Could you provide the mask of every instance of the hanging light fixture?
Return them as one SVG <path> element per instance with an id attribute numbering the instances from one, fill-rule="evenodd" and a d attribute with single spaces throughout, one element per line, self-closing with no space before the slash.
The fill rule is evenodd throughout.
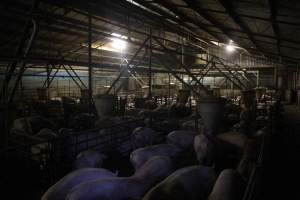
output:
<path id="1" fill-rule="evenodd" d="M 226 50 L 229 52 L 233 52 L 235 49 L 233 45 L 229 44 L 227 45 L 226 46 Z"/>
<path id="2" fill-rule="evenodd" d="M 233 52 L 235 49 L 236 48 L 232 45 L 233 41 L 231 40 L 230 39 L 229 44 L 226 45 L 226 50 L 229 52 Z"/>

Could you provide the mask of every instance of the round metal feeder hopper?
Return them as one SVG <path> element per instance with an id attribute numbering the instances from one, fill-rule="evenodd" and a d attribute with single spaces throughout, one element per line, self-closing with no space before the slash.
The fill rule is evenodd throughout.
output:
<path id="1" fill-rule="evenodd" d="M 198 101 L 198 111 L 201 116 L 202 120 L 204 124 L 206 134 L 212 134 L 210 135 L 216 134 L 216 132 L 219 127 L 221 121 L 223 117 L 224 107 L 225 103 L 225 99 L 223 98 L 212 96 L 206 96 L 208 97 L 204 97 L 199 100 Z"/>
<path id="2" fill-rule="evenodd" d="M 178 91 L 178 103 L 186 104 L 190 95 L 191 95 L 191 91 L 189 90 L 182 90 L 184 89 Z"/>
<path id="3" fill-rule="evenodd" d="M 101 95 L 96 95 L 96 97 L 94 98 L 96 110 L 97 110 L 98 116 L 110 116 L 114 114 L 115 104 L 115 96 L 113 95 L 107 94 L 103 94 Z"/>
<path id="4" fill-rule="evenodd" d="M 241 91 L 242 96 L 242 100 L 246 107 L 253 107 L 255 104 L 255 90 L 251 90 L 253 89 L 249 90 L 245 90 Z"/>

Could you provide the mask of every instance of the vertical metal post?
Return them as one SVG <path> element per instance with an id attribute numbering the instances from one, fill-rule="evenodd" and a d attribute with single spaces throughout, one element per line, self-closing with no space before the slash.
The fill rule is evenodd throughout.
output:
<path id="1" fill-rule="evenodd" d="M 273 73 L 274 80 L 273 78 L 274 82 L 274 88 L 277 89 L 278 85 L 278 78 L 277 74 L 278 72 L 277 65 L 275 65 L 274 70 L 274 75 Z"/>
<path id="2" fill-rule="evenodd" d="M 89 8 L 88 23 L 88 70 L 89 68 L 88 75 L 88 80 L 89 96 L 89 102 L 92 103 L 92 97 L 93 91 L 92 84 L 92 52 L 92 24 L 91 11 L 90 13 L 91 8 Z"/>
<path id="3" fill-rule="evenodd" d="M 170 104 L 170 96 L 171 92 L 170 83 L 170 73 L 168 73 L 168 104 Z"/>
<path id="4" fill-rule="evenodd" d="M 184 38 L 182 36 L 181 39 L 181 65 L 185 64 L 184 63 L 184 47 L 183 46 L 184 42 Z"/>
<path id="5" fill-rule="evenodd" d="M 23 78 L 21 76 L 20 85 L 20 95 L 23 96 Z"/>
<path id="6" fill-rule="evenodd" d="M 50 71 L 49 64 L 46 65 L 47 75 L 47 100 L 49 100 L 50 96 L 49 88 L 50 86 L 50 74 L 51 72 Z"/>
<path id="7" fill-rule="evenodd" d="M 68 88 L 69 92 L 68 90 L 69 98 L 71 96 L 71 92 L 70 79 L 68 79 Z"/>
<path id="8" fill-rule="evenodd" d="M 149 43 L 149 67 L 148 76 L 149 80 L 148 78 L 149 84 L 148 82 L 149 87 L 148 98 L 151 98 L 152 96 L 152 30 L 150 27 Z"/>
<path id="9" fill-rule="evenodd" d="M 256 86 L 259 87 L 259 69 L 257 72 L 257 81 Z"/>
<path id="10" fill-rule="evenodd" d="M 297 105 L 299 106 L 300 101 L 299 96 L 298 86 L 299 84 L 299 62 L 297 65 L 296 80 L 295 86 L 297 99 Z"/>

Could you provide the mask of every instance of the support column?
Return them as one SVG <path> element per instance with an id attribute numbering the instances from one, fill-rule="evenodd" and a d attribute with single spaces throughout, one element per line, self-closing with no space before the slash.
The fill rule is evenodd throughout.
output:
<path id="1" fill-rule="evenodd" d="M 278 87 L 278 66 L 275 66 L 274 68 L 274 72 L 273 76 L 274 78 L 273 77 L 274 83 L 274 88 L 277 89 Z"/>
<path id="2" fill-rule="evenodd" d="M 51 72 L 50 69 L 49 64 L 46 65 L 47 75 L 47 80 L 46 78 L 47 84 L 47 100 L 51 99 L 50 98 L 50 89 L 49 91 L 50 85 L 50 76 Z"/>
<path id="3" fill-rule="evenodd" d="M 148 98 L 151 98 L 152 96 L 152 30 L 150 27 L 149 43 L 149 64 L 148 79 L 149 77 L 148 82 L 149 80 L 148 85 L 149 85 L 148 90 L 149 90 L 148 94 Z"/>
<path id="4" fill-rule="evenodd" d="M 170 79 L 171 77 L 169 72 L 168 75 L 168 105 L 172 104 L 170 102 L 171 90 L 170 83 Z"/>
<path id="5" fill-rule="evenodd" d="M 89 99 L 90 105 L 92 102 L 93 89 L 92 86 L 92 70 L 93 72 L 92 65 L 92 26 L 92 19 L 90 10 L 89 9 L 88 23 L 88 70 L 89 68 L 88 75 L 88 83 L 89 95 Z M 92 8 L 88 8 L 90 9 Z"/>

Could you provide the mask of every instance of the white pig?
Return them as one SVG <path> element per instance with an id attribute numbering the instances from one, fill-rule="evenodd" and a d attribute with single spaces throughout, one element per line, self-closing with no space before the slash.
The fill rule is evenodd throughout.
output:
<path id="1" fill-rule="evenodd" d="M 171 132 L 167 135 L 167 143 L 172 144 L 178 147 L 183 149 L 187 149 L 193 147 L 193 144 L 194 138 L 198 133 L 194 131 L 180 130 L 176 130 Z"/>
<path id="2" fill-rule="evenodd" d="M 149 128 L 145 127 L 138 127 L 134 129 L 131 136 L 133 148 L 136 149 L 142 147 L 144 147 L 148 145 L 152 145 L 155 141 L 157 134 L 155 131 Z"/>
<path id="3" fill-rule="evenodd" d="M 194 141 L 194 148 L 199 164 L 212 165 L 214 161 L 215 154 L 214 145 L 204 134 L 200 134 L 200 135 L 195 136 Z"/>
<path id="4" fill-rule="evenodd" d="M 86 150 L 81 152 L 76 156 L 76 158 L 74 162 L 74 169 L 89 168 L 98 168 L 102 167 L 103 161 L 106 157 L 105 155 L 97 152 L 98 151 L 90 150 Z"/>
<path id="5" fill-rule="evenodd" d="M 140 148 L 134 151 L 130 154 L 130 160 L 135 169 L 136 170 L 138 170 L 146 161 L 155 156 L 167 156 L 171 158 L 175 158 L 181 154 L 182 150 L 175 146 L 170 144 L 157 144 L 159 145 L 147 146 L 149 147 Z"/>
<path id="6" fill-rule="evenodd" d="M 80 185 L 71 190 L 66 199 L 67 200 L 118 200 L 137 199 L 141 199 L 147 190 L 160 181 L 172 173 L 173 169 L 170 159 L 168 157 L 158 156 L 147 161 L 134 175 L 130 177 L 116 178 L 110 178 L 87 182 Z"/>
<path id="7" fill-rule="evenodd" d="M 213 186 L 215 179 L 215 173 L 212 167 L 201 166 L 196 166 L 192 166 L 183 168 L 176 171 L 169 176 L 149 191 L 147 193 L 142 200 L 206 200 L 207 197 Z"/>
<path id="8" fill-rule="evenodd" d="M 65 200 L 66 196 L 71 189 L 76 186 L 84 182 L 102 179 L 103 178 L 113 177 L 117 176 L 113 173 L 105 169 L 89 168 L 84 168 L 72 172 L 68 174 L 61 179 L 47 190 L 42 197 L 41 200 Z"/>
<path id="9" fill-rule="evenodd" d="M 220 174 L 216 182 L 210 195 L 209 196 L 208 200 L 238 200 L 242 199 L 245 187 L 245 183 L 241 177 L 239 173 L 238 174 L 235 170 L 229 169 L 224 169 Z"/>

